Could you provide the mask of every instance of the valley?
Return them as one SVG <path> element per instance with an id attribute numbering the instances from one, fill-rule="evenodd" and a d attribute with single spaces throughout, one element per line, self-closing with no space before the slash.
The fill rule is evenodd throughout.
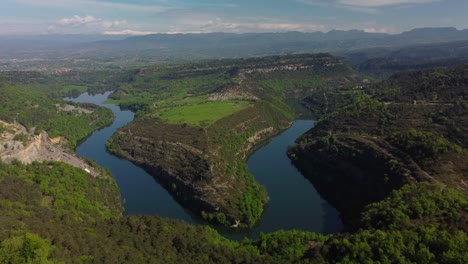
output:
<path id="1" fill-rule="evenodd" d="M 269 197 L 268 204 L 258 224 L 251 229 L 242 229 L 229 227 L 213 226 L 219 233 L 228 238 L 240 241 L 247 237 L 253 239 L 258 238 L 260 232 L 269 232 L 281 229 L 299 228 L 326 234 L 340 231 L 341 225 L 338 213 L 331 207 L 316 193 L 314 189 L 293 166 L 286 155 L 286 149 L 295 139 L 313 125 L 313 121 L 297 120 L 290 128 L 262 146 L 248 158 L 248 166 L 256 180 L 266 187 Z M 94 95 L 84 94 L 75 99 L 66 99 L 75 102 L 94 102 L 113 110 L 116 121 L 109 127 L 95 132 L 77 147 L 76 152 L 81 156 L 93 159 L 100 165 L 109 169 L 119 186 L 125 215 L 131 215 L 148 214 L 182 220 L 188 223 L 197 224 L 205 223 L 202 217 L 191 214 L 182 208 L 172 196 L 160 186 L 155 177 L 148 174 L 140 168 L 125 160 L 118 159 L 107 153 L 104 146 L 110 136 L 120 127 L 130 121 L 133 117 L 130 111 L 123 111 L 113 105 L 101 104 L 109 95 L 109 93 L 102 95 Z M 276 158 L 274 164 L 268 164 L 272 157 Z M 287 192 L 290 189 L 296 189 L 294 193 Z M 307 197 L 304 199 L 294 199 L 297 197 Z M 294 216 L 295 221 L 287 220 Z M 303 208 L 308 208 L 306 213 Z M 288 214 L 283 213 L 288 210 Z"/>
<path id="2" fill-rule="evenodd" d="M 232 59 L 207 60 L 98 71 L 74 70 L 60 75 L 31 72 L 8 72 L 0 74 L 0 115 L 4 163 L 0 161 L 0 211 L 2 215 L 0 234 L 0 258 L 12 262 L 14 258 L 62 262 L 144 263 L 149 262 L 190 263 L 308 263 L 369 262 L 464 263 L 467 259 L 468 241 L 466 237 L 468 218 L 466 150 L 466 109 L 467 66 L 462 64 L 452 67 L 398 73 L 382 81 L 374 79 L 332 55 L 319 53 Z M 300 136 L 287 152 L 294 168 L 284 155 L 276 161 L 273 152 L 267 152 L 261 163 L 269 170 L 259 178 L 250 164 L 264 148 L 269 149 L 280 138 L 295 131 L 301 113 L 317 118 L 314 127 L 303 128 L 282 144 L 280 152 Z M 304 218 L 317 214 L 325 214 L 314 233 L 293 228 L 309 228 L 310 219 L 305 225 L 289 224 L 288 219 L 301 220 L 297 214 L 302 210 L 310 210 Z M 279 185 L 284 188 L 271 193 L 271 183 L 283 170 L 286 177 Z M 279 210 L 275 201 L 277 196 L 291 197 L 281 191 L 295 194 Z M 85 93 L 86 100 L 66 98 Z M 24 248 L 32 244 L 34 253 L 25 253 Z M 279 222 L 269 221 L 271 213 Z M 256 233 L 244 239 L 244 233 Z M 337 220 L 339 214 L 344 226 Z"/>
<path id="3" fill-rule="evenodd" d="M 134 162 L 144 168 L 157 178 L 183 205 L 208 221 L 227 226 L 252 227 L 259 221 L 268 198 L 264 188 L 257 183 L 246 167 L 245 160 L 256 145 L 268 139 L 288 127 L 295 117 L 293 100 L 312 90 L 320 89 L 328 85 L 341 86 L 354 86 L 359 80 L 360 76 L 336 59 L 325 54 L 317 55 L 272 57 L 243 60 L 233 60 L 214 62 L 210 64 L 177 67 L 169 72 L 162 68 L 140 70 L 134 82 L 112 94 L 113 103 L 118 103 L 122 106 L 137 110 L 135 121 L 118 131 L 111 139 L 108 146 L 111 152 Z M 243 94 L 244 98 L 226 96 L 233 88 Z M 223 93 L 227 94 L 213 102 L 213 94 Z"/>

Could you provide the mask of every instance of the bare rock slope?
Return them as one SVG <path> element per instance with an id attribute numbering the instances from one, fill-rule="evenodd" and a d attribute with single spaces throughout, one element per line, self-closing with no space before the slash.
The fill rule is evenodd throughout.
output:
<path id="1" fill-rule="evenodd" d="M 58 146 L 54 145 L 48 135 L 47 132 L 43 131 L 38 135 L 31 135 L 27 133 L 25 128 L 17 124 L 10 124 L 0 121 L 3 127 L 6 127 L 6 131 L 0 134 L 0 159 L 3 161 L 8 163 L 17 160 L 25 164 L 29 164 L 35 161 L 39 162 L 48 161 L 61 161 L 84 170 L 94 177 L 102 176 L 101 174 L 91 166 L 89 166 L 86 162 L 75 155 Z"/>

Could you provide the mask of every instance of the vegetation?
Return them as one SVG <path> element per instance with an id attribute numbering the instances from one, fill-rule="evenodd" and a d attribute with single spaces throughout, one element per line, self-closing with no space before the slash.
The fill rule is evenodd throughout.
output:
<path id="1" fill-rule="evenodd" d="M 466 119 L 468 115 L 466 105 L 466 77 L 467 65 L 458 67 L 403 73 L 394 76 L 388 80 L 368 85 L 357 92 L 340 91 L 341 95 L 320 119 L 315 128 L 302 137 L 289 151 L 294 163 L 298 166 L 343 215 L 348 229 L 359 230 L 359 214 L 364 211 L 366 205 L 382 200 L 390 194 L 392 190 L 397 190 L 408 184 L 419 182 L 432 182 L 437 181 L 460 190 L 466 195 L 466 163 L 462 161 L 467 159 Z M 312 95 L 306 103 L 314 102 L 322 95 Z M 402 226 L 401 219 L 393 219 L 394 226 Z M 420 205 L 420 212 L 433 210 Z M 330 189 L 340 190 L 341 195 L 335 194 Z M 419 205 L 416 200 L 410 204 Z M 351 196 L 353 202 L 349 202 Z"/>
<path id="2" fill-rule="evenodd" d="M 260 219 L 267 197 L 264 188 L 258 185 L 246 167 L 245 160 L 257 144 L 286 128 L 294 118 L 298 100 L 311 91 L 329 85 L 339 87 L 353 84 L 359 81 L 359 76 L 335 58 L 326 54 L 311 55 L 293 55 L 231 60 L 206 61 L 182 65 L 150 67 L 138 70 L 131 82 L 121 85 L 111 97 L 111 102 L 138 111 L 136 120 L 116 133 L 108 144 L 108 148 L 111 152 L 134 161 L 155 175 L 179 201 L 208 221 L 228 226 L 251 227 Z"/>
<path id="3" fill-rule="evenodd" d="M 87 106 L 93 112 L 90 114 L 76 115 L 76 113 L 70 112 L 62 114 L 41 123 L 36 128 L 36 133 L 43 130 L 47 131 L 50 137 L 65 137 L 70 143 L 70 147 L 76 147 L 78 142 L 88 136 L 93 131 L 97 129 L 108 125 L 112 122 L 114 117 L 112 111 L 103 107 Z"/>
<path id="4" fill-rule="evenodd" d="M 365 228 L 371 228 L 395 230 L 404 229 L 414 229 L 419 225 L 432 225 L 440 229 L 458 229 L 465 232 L 467 231 L 466 221 L 468 207 L 466 195 L 453 189 L 445 187 L 440 184 L 432 184 L 426 182 L 415 185 L 407 185 L 397 191 L 392 192 L 386 199 L 368 206 L 361 217 L 361 225 Z"/>
<path id="5" fill-rule="evenodd" d="M 2 189 L 2 194 L 5 199 L 0 202 L 8 208 L 16 208 L 21 211 L 25 209 L 24 213 L 27 214 L 28 208 L 16 207 L 14 203 L 9 202 L 8 199 L 19 199 L 19 202 L 24 202 L 31 207 L 40 205 L 45 207 L 49 207 L 55 211 L 58 216 L 71 212 L 75 214 L 75 219 L 82 221 L 86 220 L 91 221 L 102 218 L 108 219 L 113 216 L 119 216 L 121 212 L 118 196 L 118 188 L 115 182 L 109 176 L 100 178 L 90 178 L 89 174 L 82 170 L 62 163 L 35 163 L 32 165 L 25 165 L 18 162 L 11 164 L 0 163 L 0 179 L 3 184 L 9 185 Z M 24 184 L 26 189 L 34 187 L 38 189 L 23 197 L 18 193 L 14 193 Z M 14 209 L 13 211 L 8 214 L 15 215 Z"/>
<path id="6" fill-rule="evenodd" d="M 49 162 L 25 165 L 15 161 L 10 164 L 0 163 L 0 263 L 332 263 L 468 263 L 468 201 L 466 193 L 466 118 L 468 109 L 465 96 L 466 67 L 400 74 L 387 81 L 364 87 L 355 74 L 332 57 L 323 54 L 314 56 L 292 56 L 220 61 L 137 71 L 130 75 L 115 94 L 113 99 L 139 112 L 137 120 L 115 135 L 107 147 L 113 152 L 133 160 L 155 174 L 177 199 L 210 221 L 224 225 L 232 225 L 239 221 L 245 227 L 254 225 L 262 213 L 268 195 L 248 171 L 244 160 L 258 143 L 284 128 L 295 115 L 292 103 L 312 92 L 304 103 L 323 115 L 315 128 L 290 149 L 292 159 L 308 176 L 322 194 L 344 214 L 346 227 L 344 232 L 327 236 L 296 230 L 262 234 L 258 239 L 235 242 L 222 237 L 210 227 L 150 216 L 123 216 L 117 186 L 113 178 L 102 169 L 103 177 L 94 178 L 82 170 L 63 163 Z M 18 108 L 18 122 L 30 129 L 64 124 L 76 130 L 58 129 L 49 133 L 75 141 L 84 135 L 77 128 L 103 125 L 107 114 L 99 108 L 85 105 L 72 105 L 93 112 L 89 115 L 61 111 L 54 104 L 59 103 L 46 87 L 33 82 L 17 84 L 1 82 L 1 118 L 12 122 Z M 172 111 L 191 117 L 192 122 L 185 124 L 170 116 L 166 120 L 161 116 Z M 210 113 L 204 110 L 214 104 L 230 114 Z M 312 69 L 285 69 L 296 64 L 322 66 Z M 321 109 L 311 104 L 320 98 L 327 98 Z M 234 102 L 244 104 L 246 108 L 234 109 L 226 106 Z M 317 168 L 314 160 L 324 165 Z"/>
<path id="7" fill-rule="evenodd" d="M 185 123 L 194 126 L 208 127 L 218 120 L 222 118 L 244 109 L 249 106 L 249 102 L 243 101 L 218 101 L 216 102 L 208 102 L 195 105 L 181 106 L 182 107 L 173 108 L 167 111 L 161 113 L 159 117 L 165 122 L 176 124 L 183 124 Z"/>
<path id="8" fill-rule="evenodd" d="M 21 236 L 17 236 L 6 239 L 1 242 L 0 247 L 0 261 L 3 263 L 56 263 L 56 261 L 50 260 L 49 257 L 54 248 L 51 246 L 51 242 L 47 240 L 41 238 L 35 234 L 30 233 L 26 233 Z"/>
<path id="9" fill-rule="evenodd" d="M 7 130 L 3 124 L 0 124 L 0 133 L 2 133 L 6 131 Z"/>
<path id="10" fill-rule="evenodd" d="M 414 185 L 408 185 L 399 190 L 393 192 L 389 197 L 382 201 L 368 206 L 361 218 L 361 226 L 365 229 L 345 238 L 340 237 L 330 240 L 327 245 L 332 262 L 339 261 L 364 262 L 372 261 L 389 262 L 435 263 L 464 263 L 468 258 L 466 251 L 468 246 L 466 218 L 468 211 L 467 196 L 464 194 L 438 184 L 421 183 Z"/>
<path id="11" fill-rule="evenodd" d="M 462 152 L 462 148 L 450 142 L 442 136 L 436 135 L 430 132 L 419 131 L 412 129 L 404 132 L 398 132 L 392 133 L 388 139 L 389 142 L 408 153 L 414 159 L 422 162 L 427 161 L 432 162 L 440 156 L 450 151 Z"/>
<path id="12" fill-rule="evenodd" d="M 466 224 L 468 213 L 468 201 L 465 194 L 439 184 L 423 183 L 405 186 L 380 202 L 369 205 L 363 213 L 360 222 L 361 230 L 355 233 L 343 233 L 325 236 L 303 231 L 281 231 L 260 235 L 259 239 L 239 242 L 229 241 L 207 226 L 194 226 L 174 220 L 162 219 L 156 216 L 121 216 L 121 211 L 118 192 L 112 179 L 96 179 L 73 167 L 62 163 L 35 163 L 28 165 L 0 163 L 1 198 L 0 209 L 0 223 L 4 228 L 0 229 L 0 261 L 8 263 L 24 263 L 29 261 L 43 263 L 80 263 L 84 262 L 125 263 L 132 262 L 201 263 L 320 263 L 387 261 L 419 263 L 433 262 L 448 263 L 465 263 L 467 259 L 468 241 L 466 234 Z"/>
<path id="13" fill-rule="evenodd" d="M 22 84 L 19 79 L 17 83 L 0 82 L 0 89 L 2 96 L 0 99 L 0 120 L 12 123 L 16 122 L 26 127 L 29 131 L 38 134 L 43 130 L 47 131 L 51 137 L 62 136 L 69 142 L 69 147 L 76 147 L 77 142 L 87 136 L 96 129 L 112 123 L 113 115 L 110 110 L 90 105 L 67 104 L 84 109 L 85 112 L 77 110 L 62 110 L 65 104 L 62 99 L 61 95 L 67 94 L 69 87 L 62 89 L 57 81 L 50 80 L 40 75 L 36 78 L 44 78 L 43 83 L 37 82 L 26 84 Z"/>

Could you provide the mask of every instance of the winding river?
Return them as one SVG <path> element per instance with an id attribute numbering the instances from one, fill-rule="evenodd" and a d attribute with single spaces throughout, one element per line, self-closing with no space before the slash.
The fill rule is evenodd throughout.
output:
<path id="1" fill-rule="evenodd" d="M 220 233 L 231 239 L 240 240 L 246 237 L 255 238 L 262 232 L 269 232 L 281 229 L 300 229 L 325 234 L 341 231 L 342 227 L 338 212 L 319 196 L 314 187 L 292 164 L 286 154 L 287 147 L 293 143 L 295 139 L 314 126 L 314 120 L 296 120 L 290 128 L 275 137 L 269 142 L 251 155 L 248 160 L 248 167 L 258 182 L 266 187 L 270 199 L 260 223 L 251 230 L 241 230 L 235 231 L 217 228 Z M 98 164 L 110 170 L 114 176 L 121 191 L 122 202 L 126 215 L 135 214 L 149 214 L 178 219 L 191 223 L 200 223 L 200 219 L 181 207 L 163 187 L 149 174 L 129 161 L 118 158 L 106 152 L 105 144 L 113 133 L 119 128 L 133 120 L 134 114 L 130 111 L 123 111 L 117 106 L 103 103 L 111 93 L 108 92 L 104 94 L 90 95 L 86 93 L 81 95 L 77 98 L 65 98 L 69 101 L 87 103 L 92 103 L 106 107 L 113 111 L 115 119 L 112 125 L 97 131 L 80 144 L 76 151 L 80 155 L 96 160 Z"/>

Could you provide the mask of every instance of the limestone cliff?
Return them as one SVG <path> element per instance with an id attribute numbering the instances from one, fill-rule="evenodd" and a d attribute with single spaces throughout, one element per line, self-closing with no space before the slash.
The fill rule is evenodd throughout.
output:
<path id="1" fill-rule="evenodd" d="M 25 164 L 29 164 L 33 162 L 54 161 L 61 161 L 84 170 L 94 177 L 102 176 L 101 174 L 91 166 L 89 166 L 86 162 L 75 155 L 60 147 L 53 144 L 46 131 L 42 131 L 39 135 L 34 135 L 27 133 L 25 128 L 17 124 L 9 124 L 2 121 L 2 125 L 8 129 L 1 134 L 0 141 L 0 159 L 3 161 L 8 163 L 17 160 Z"/>

